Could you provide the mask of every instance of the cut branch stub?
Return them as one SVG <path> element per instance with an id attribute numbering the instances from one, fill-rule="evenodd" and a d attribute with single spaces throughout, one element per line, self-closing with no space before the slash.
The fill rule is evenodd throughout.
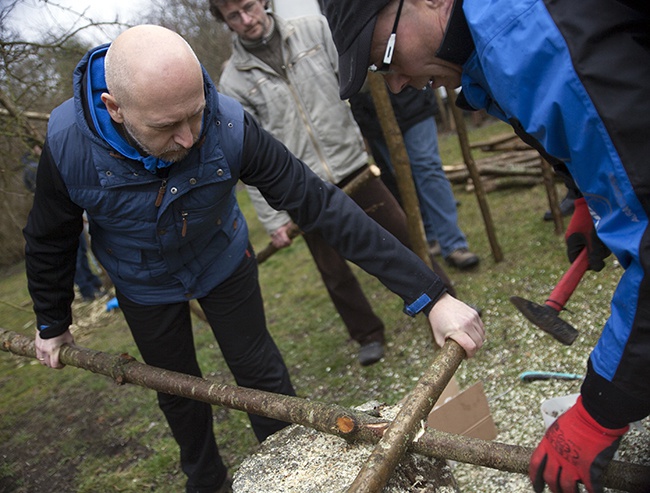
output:
<path id="1" fill-rule="evenodd" d="M 348 416 L 340 416 L 336 421 L 339 432 L 343 434 L 350 434 L 357 429 L 356 422 L 352 417 Z"/>

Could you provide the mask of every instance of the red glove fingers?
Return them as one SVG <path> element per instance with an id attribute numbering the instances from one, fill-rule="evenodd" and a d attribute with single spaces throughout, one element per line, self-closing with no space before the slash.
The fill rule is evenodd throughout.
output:
<path id="1" fill-rule="evenodd" d="M 554 493 L 576 493 L 578 489 L 578 481 L 582 482 L 590 493 L 603 493 L 603 487 L 601 482 L 602 472 L 612 459 L 622 437 L 630 427 L 612 429 L 604 428 L 591 417 L 582 404 L 582 398 L 580 395 L 576 404 L 562 415 L 550 426 L 542 440 L 532 455 L 529 467 L 529 476 L 536 493 L 542 493 L 545 482 Z"/>

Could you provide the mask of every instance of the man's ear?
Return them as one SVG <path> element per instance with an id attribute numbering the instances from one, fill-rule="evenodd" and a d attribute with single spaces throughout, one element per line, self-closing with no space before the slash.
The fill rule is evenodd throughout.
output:
<path id="1" fill-rule="evenodd" d="M 109 93 L 102 93 L 101 98 L 102 101 L 105 105 L 112 119 L 117 123 L 123 123 L 124 120 L 120 106 L 117 103 L 114 97 Z"/>

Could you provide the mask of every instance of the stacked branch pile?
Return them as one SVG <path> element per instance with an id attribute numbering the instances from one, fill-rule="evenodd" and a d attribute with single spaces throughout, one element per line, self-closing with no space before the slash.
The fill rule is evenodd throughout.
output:
<path id="1" fill-rule="evenodd" d="M 541 157 L 538 152 L 526 144 L 514 134 L 510 133 L 496 136 L 490 139 L 472 144 L 471 148 L 493 154 L 486 157 L 476 159 L 475 162 L 486 192 L 513 187 L 529 187 L 543 183 L 543 172 L 541 164 Z M 464 163 L 443 166 L 443 168 L 449 180 L 454 184 L 465 184 L 468 191 L 473 191 L 473 184 Z"/>

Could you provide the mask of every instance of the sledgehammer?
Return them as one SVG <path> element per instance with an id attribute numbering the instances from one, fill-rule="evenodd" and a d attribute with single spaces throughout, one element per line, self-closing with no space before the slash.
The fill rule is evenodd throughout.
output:
<path id="1" fill-rule="evenodd" d="M 510 300 L 521 313 L 530 321 L 565 345 L 571 345 L 578 335 L 578 331 L 568 323 L 560 318 L 559 314 L 578 285 L 588 267 L 587 249 L 583 249 L 548 297 L 543 306 L 528 300 L 513 295 Z"/>

